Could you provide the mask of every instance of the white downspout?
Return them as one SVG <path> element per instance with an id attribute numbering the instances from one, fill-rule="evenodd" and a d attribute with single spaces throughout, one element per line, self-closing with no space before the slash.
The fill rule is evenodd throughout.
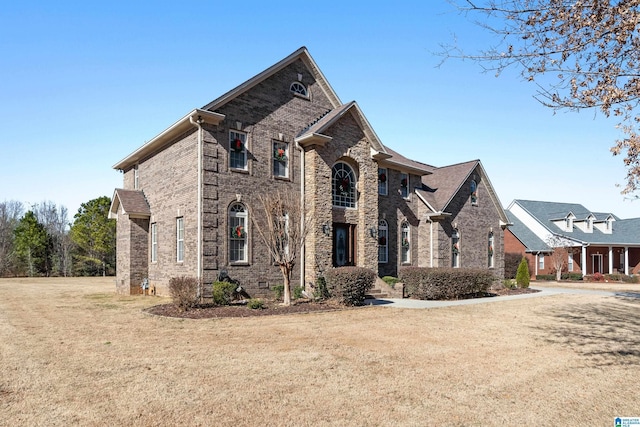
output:
<path id="1" fill-rule="evenodd" d="M 303 234 L 306 226 L 305 221 L 306 208 L 305 207 L 305 154 L 304 149 L 300 146 L 298 142 L 295 142 L 296 147 L 300 152 L 300 165 L 301 163 L 300 178 L 301 199 L 300 203 L 301 207 L 300 230 L 302 236 L 305 236 L 305 240 L 300 249 L 300 286 L 304 289 L 306 289 L 305 282 L 305 256 L 306 236 Z"/>
<path id="2" fill-rule="evenodd" d="M 203 139 L 201 122 L 202 124 L 202 120 L 199 116 L 196 122 L 193 120 L 193 116 L 189 116 L 190 123 L 198 127 L 198 134 L 197 138 L 198 152 L 197 161 L 198 165 L 197 170 L 197 186 L 198 190 L 197 201 L 197 253 L 196 260 L 197 258 L 196 276 L 199 281 L 202 277 L 202 198 L 203 194 L 202 183 L 202 163 Z"/>
<path id="3" fill-rule="evenodd" d="M 427 218 L 428 222 L 429 220 L 430 228 L 430 268 L 433 268 L 433 221 L 431 218 Z"/>

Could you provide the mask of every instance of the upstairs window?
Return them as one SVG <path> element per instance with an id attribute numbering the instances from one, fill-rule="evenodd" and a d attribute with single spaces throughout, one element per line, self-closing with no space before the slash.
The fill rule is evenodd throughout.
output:
<path id="1" fill-rule="evenodd" d="M 230 168 L 235 169 L 243 170 L 247 170 L 247 157 L 246 138 L 246 134 L 241 132 L 235 131 L 230 131 L 229 146 L 229 154 Z"/>
<path id="2" fill-rule="evenodd" d="M 409 197 L 409 178 L 408 174 L 402 173 L 400 175 L 400 190 L 402 197 L 406 199 L 407 198 Z"/>
<path id="3" fill-rule="evenodd" d="M 387 195 L 388 193 L 388 172 L 386 168 L 378 168 L 378 193 L 381 195 Z"/>
<path id="4" fill-rule="evenodd" d="M 289 144 L 285 142 L 279 141 L 274 141 L 272 149 L 273 149 L 273 173 L 274 177 L 283 178 L 289 178 Z"/>
<path id="5" fill-rule="evenodd" d="M 478 204 L 477 184 L 475 180 L 470 181 L 470 199 L 471 203 L 473 206 L 477 206 Z"/>
<path id="6" fill-rule="evenodd" d="M 332 171 L 332 198 L 333 206 L 340 207 L 345 207 L 352 208 L 356 207 L 356 182 L 355 175 L 352 168 L 348 164 L 341 162 L 334 164 Z"/>
<path id="7" fill-rule="evenodd" d="M 309 97 L 308 96 L 307 88 L 300 82 L 296 81 L 297 82 L 293 82 L 290 86 L 290 91 L 295 94 L 298 95 L 305 97 Z"/>

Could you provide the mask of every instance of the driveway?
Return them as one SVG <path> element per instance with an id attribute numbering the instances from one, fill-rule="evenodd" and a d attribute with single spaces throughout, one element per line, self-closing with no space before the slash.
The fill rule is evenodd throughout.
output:
<path id="1" fill-rule="evenodd" d="M 462 305 L 480 304 L 528 298 L 535 298 L 561 294 L 598 295 L 640 299 L 640 285 L 614 286 L 618 289 L 605 290 L 601 289 L 589 289 L 591 284 L 585 284 L 585 288 L 575 287 L 563 287 L 559 284 L 555 282 L 550 282 L 550 286 L 541 286 L 533 285 L 532 288 L 541 291 L 533 293 L 515 295 L 447 301 L 418 300 L 406 298 L 402 299 L 394 299 L 390 298 L 380 299 L 369 299 L 365 300 L 365 305 L 372 305 L 399 308 L 421 309 L 428 308 L 435 308 Z"/>

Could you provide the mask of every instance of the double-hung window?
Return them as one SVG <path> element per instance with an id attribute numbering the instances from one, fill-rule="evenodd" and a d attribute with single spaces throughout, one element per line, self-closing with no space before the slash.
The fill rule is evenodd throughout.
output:
<path id="1" fill-rule="evenodd" d="M 229 157 L 230 165 L 230 169 L 247 170 L 247 159 L 246 134 L 241 132 L 231 130 L 229 136 L 230 136 L 229 141 L 230 140 L 229 144 L 230 148 Z"/>
<path id="2" fill-rule="evenodd" d="M 409 178 L 408 174 L 402 173 L 400 175 L 400 190 L 402 197 L 406 199 L 407 198 L 409 197 Z"/>
<path id="3" fill-rule="evenodd" d="M 274 141 L 272 149 L 273 149 L 273 176 L 279 178 L 289 178 L 289 144 L 285 142 L 279 141 Z"/>
<path id="4" fill-rule="evenodd" d="M 378 193 L 381 195 L 387 195 L 388 193 L 388 172 L 386 168 L 378 168 Z"/>

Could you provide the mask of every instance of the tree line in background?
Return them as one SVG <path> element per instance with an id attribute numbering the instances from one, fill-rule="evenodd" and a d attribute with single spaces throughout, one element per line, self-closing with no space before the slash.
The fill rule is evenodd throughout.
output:
<path id="1" fill-rule="evenodd" d="M 0 202 L 0 277 L 33 276 L 78 276 L 111 275 L 115 274 L 115 221 L 107 218 L 111 202 L 109 197 L 104 196 L 82 204 L 70 223 L 67 208 L 48 201 L 35 204 L 28 209 L 20 202 L 11 200 Z"/>

